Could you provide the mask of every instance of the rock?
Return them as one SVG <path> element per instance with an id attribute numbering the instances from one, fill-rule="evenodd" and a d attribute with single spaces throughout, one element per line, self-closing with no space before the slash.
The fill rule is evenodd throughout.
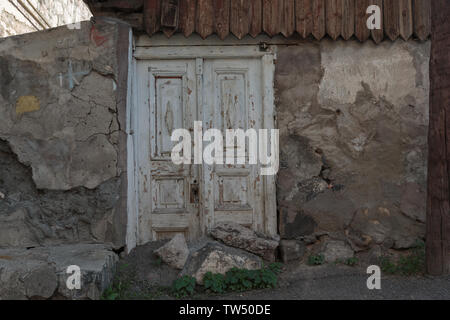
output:
<path id="1" fill-rule="evenodd" d="M 8 214 L 0 214 L 0 247 L 28 247 L 39 246 L 39 243 L 36 238 L 36 233 L 31 230 L 29 223 L 27 223 L 28 218 L 27 215 L 27 209 L 23 208 L 20 208 L 15 211 Z"/>
<path id="2" fill-rule="evenodd" d="M 419 240 L 417 237 L 405 237 L 394 241 L 394 243 L 393 248 L 396 249 L 400 250 L 412 248 L 416 245 Z"/>
<path id="3" fill-rule="evenodd" d="M 242 249 L 257 255 L 268 261 L 275 261 L 276 255 L 276 249 L 278 246 L 278 241 L 260 237 L 253 231 L 239 224 L 232 222 L 222 222 L 217 224 L 211 232 L 211 236 L 218 240 L 219 240 L 228 245 L 233 247 Z"/>
<path id="4" fill-rule="evenodd" d="M 280 234 L 283 239 L 296 239 L 294 238 L 310 235 L 314 232 L 317 224 L 312 217 L 305 215 L 303 211 L 298 209 L 296 205 L 288 207 L 284 207 L 282 202 L 279 209 L 280 223 Z"/>
<path id="5" fill-rule="evenodd" d="M 47 299 L 51 297 L 55 292 L 57 288 L 58 284 L 58 280 L 55 271 L 54 267 L 49 265 L 45 265 L 40 268 L 34 270 L 28 274 L 23 278 L 26 296 L 32 298 L 39 297 L 37 298 Z"/>
<path id="6" fill-rule="evenodd" d="M 301 259 L 303 256 L 305 252 L 306 248 L 305 244 L 300 241 L 294 240 L 281 240 L 279 248 L 280 248 L 280 252 L 282 261 L 285 263 L 295 260 Z"/>
<path id="7" fill-rule="evenodd" d="M 115 265 L 118 258 L 111 248 L 102 244 L 77 244 L 49 247 L 41 247 L 30 249 L 0 249 L 0 300 L 9 299 L 48 299 L 54 297 L 78 300 L 90 299 L 95 300 L 99 299 L 104 290 L 110 286 L 115 270 Z M 72 265 L 80 266 L 81 275 L 81 290 L 69 290 L 66 285 L 67 279 L 71 274 L 66 274 L 67 268 Z"/>
<path id="8" fill-rule="evenodd" d="M 416 239 L 424 238 L 425 234 L 424 224 L 419 221 L 414 220 L 402 214 L 396 208 L 376 207 L 374 208 L 361 208 L 356 211 L 347 231 L 346 231 L 348 239 L 356 251 L 365 250 L 375 245 L 381 245 L 386 248 L 405 249 L 414 246 Z"/>
<path id="9" fill-rule="evenodd" d="M 59 286 L 57 291 L 59 295 L 67 299 L 76 300 L 86 300 L 84 299 L 99 300 L 102 294 L 112 283 L 118 258 L 117 254 L 113 252 L 111 247 L 103 244 L 76 244 L 74 245 L 69 245 L 49 247 L 49 261 L 56 266 L 58 278 Z M 67 274 L 67 267 L 72 265 L 79 266 L 81 271 L 81 290 L 69 290 L 66 284 L 68 277 L 72 274 Z"/>
<path id="10" fill-rule="evenodd" d="M 354 251 L 343 241 L 330 240 L 325 243 L 324 248 L 322 253 L 324 257 L 326 262 L 334 262 L 337 260 L 343 260 L 348 259 L 354 257 Z"/>
<path id="11" fill-rule="evenodd" d="M 176 234 L 170 241 L 160 248 L 153 252 L 162 259 L 166 263 L 173 268 L 181 270 L 184 266 L 188 258 L 189 254 L 189 250 L 187 246 L 185 238 L 183 234 Z"/>
<path id="12" fill-rule="evenodd" d="M 45 278 L 49 279 L 47 270 L 52 270 L 55 276 L 55 269 L 46 262 L 47 255 L 41 253 L 39 254 L 30 250 L 9 248 L 11 249 L 0 249 L 0 300 L 25 300 L 31 298 L 40 299 L 45 299 L 52 295 L 56 290 L 56 285 L 53 278 L 49 283 L 43 285 L 46 287 L 41 290 L 37 287 L 42 283 L 38 280 L 39 275 L 44 275 Z"/>
<path id="13" fill-rule="evenodd" d="M 400 205 L 400 209 L 402 213 L 413 220 L 418 221 L 425 223 L 426 219 L 426 192 L 422 192 L 419 185 L 416 183 L 407 183 L 404 187 L 404 191 L 402 195 Z"/>
<path id="14" fill-rule="evenodd" d="M 261 259 L 257 256 L 239 249 L 231 248 L 217 242 L 208 242 L 202 247 L 190 255 L 182 272 L 181 275 L 189 275 L 194 276 L 198 284 L 202 284 L 204 275 L 208 272 L 224 274 L 229 270 L 235 267 L 236 268 L 252 270 L 258 269 L 263 266 Z"/>

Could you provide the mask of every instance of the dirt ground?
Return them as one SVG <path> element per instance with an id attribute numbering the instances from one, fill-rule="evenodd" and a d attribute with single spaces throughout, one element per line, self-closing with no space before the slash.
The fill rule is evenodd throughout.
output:
<path id="1" fill-rule="evenodd" d="M 352 267 L 339 264 L 328 264 L 317 266 L 309 266 L 299 262 L 283 264 L 283 271 L 280 275 L 277 288 L 271 289 L 221 295 L 216 295 L 205 292 L 200 289 L 191 299 L 200 300 L 212 299 L 263 300 L 348 300 L 375 299 L 450 300 L 450 276 L 443 277 L 413 276 L 408 277 L 391 275 L 382 275 L 381 290 L 368 290 L 366 283 L 369 276 L 364 266 L 358 265 Z M 179 271 L 171 268 L 164 264 L 158 257 L 154 255 L 153 251 L 163 245 L 165 241 L 151 243 L 134 249 L 130 254 L 120 260 L 113 290 L 109 292 L 110 298 L 117 299 L 173 299 L 170 288 L 173 282 L 179 276 Z M 108 300 L 108 291 L 104 297 Z"/>

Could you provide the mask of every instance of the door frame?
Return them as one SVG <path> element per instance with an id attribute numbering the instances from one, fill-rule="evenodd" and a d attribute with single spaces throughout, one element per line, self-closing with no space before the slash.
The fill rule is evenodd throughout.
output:
<path id="1" fill-rule="evenodd" d="M 227 45 L 227 40 L 218 44 L 214 41 L 208 42 L 207 40 L 201 45 L 188 46 L 156 41 L 153 45 L 138 46 L 133 49 L 133 55 L 129 65 L 130 70 L 129 77 L 130 89 L 129 89 L 127 130 L 128 134 L 128 194 L 127 231 L 126 240 L 128 253 L 136 246 L 139 238 L 139 178 L 139 169 L 140 165 L 139 152 L 139 146 L 144 142 L 140 139 L 138 123 L 139 111 L 139 99 L 137 89 L 138 78 L 137 65 L 139 60 L 164 60 L 195 59 L 197 68 L 202 68 L 202 64 L 198 62 L 203 59 L 252 58 L 261 58 L 262 75 L 263 129 L 276 129 L 276 120 L 274 100 L 274 80 L 276 53 L 276 46 L 270 46 L 258 44 L 252 45 L 238 45 L 234 43 Z M 262 176 L 264 189 L 264 209 L 265 233 L 271 236 L 278 235 L 277 220 L 276 191 L 275 183 L 276 175 L 272 176 Z M 202 105 L 202 72 L 197 72 L 197 88 L 199 101 L 198 105 Z M 201 226 L 206 229 L 204 212 L 200 212 Z M 203 111 L 200 107 L 197 114 L 202 119 Z M 202 177 L 202 166 L 199 170 Z"/>

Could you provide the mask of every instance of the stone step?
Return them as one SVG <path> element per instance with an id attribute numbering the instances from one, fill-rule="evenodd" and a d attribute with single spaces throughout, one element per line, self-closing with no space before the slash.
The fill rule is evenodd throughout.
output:
<path id="1" fill-rule="evenodd" d="M 71 299 L 78 300 L 87 299 L 96 300 L 100 298 L 104 290 L 110 286 L 112 282 L 118 257 L 112 250 L 110 246 L 102 244 L 76 244 L 72 245 L 51 246 L 28 249 L 13 248 L 9 249 L 0 249 L 0 300 L 48 299 Z M 73 273 L 67 273 L 68 266 L 78 266 L 81 273 L 80 280 L 81 288 L 70 290 L 66 283 L 69 277 L 74 280 Z"/>

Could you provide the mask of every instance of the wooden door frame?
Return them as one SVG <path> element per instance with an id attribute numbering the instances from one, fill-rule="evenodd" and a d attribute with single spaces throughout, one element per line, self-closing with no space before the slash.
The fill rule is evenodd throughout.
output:
<path id="1" fill-rule="evenodd" d="M 263 46 L 259 44 L 245 45 L 237 45 L 233 43 L 227 46 L 227 41 L 220 42 L 206 41 L 201 45 L 190 46 L 170 45 L 176 42 L 163 43 L 155 41 L 153 46 L 139 46 L 135 48 L 130 66 L 132 73 L 130 80 L 131 86 L 128 112 L 127 131 L 131 137 L 128 141 L 128 199 L 127 252 L 131 251 L 137 244 L 139 225 L 139 164 L 139 147 L 141 143 L 137 126 L 139 113 L 138 109 L 137 80 L 137 60 L 166 60 L 189 59 L 197 60 L 197 67 L 199 56 L 203 59 L 252 58 L 260 58 L 262 63 L 262 74 L 263 128 L 268 129 L 276 129 L 275 118 L 274 91 L 274 82 L 276 51 L 276 46 Z M 275 181 L 277 176 L 263 176 L 264 193 L 268 196 L 264 198 L 265 222 L 265 230 L 266 234 L 273 236 L 278 234 L 277 221 L 276 192 Z M 197 80 L 197 87 L 198 93 L 202 92 L 200 75 Z M 200 212 L 201 225 L 204 226 L 204 213 Z M 198 116 L 203 119 L 201 107 Z M 198 94 L 198 100 L 203 96 Z M 203 169 L 200 167 L 200 175 Z"/>

